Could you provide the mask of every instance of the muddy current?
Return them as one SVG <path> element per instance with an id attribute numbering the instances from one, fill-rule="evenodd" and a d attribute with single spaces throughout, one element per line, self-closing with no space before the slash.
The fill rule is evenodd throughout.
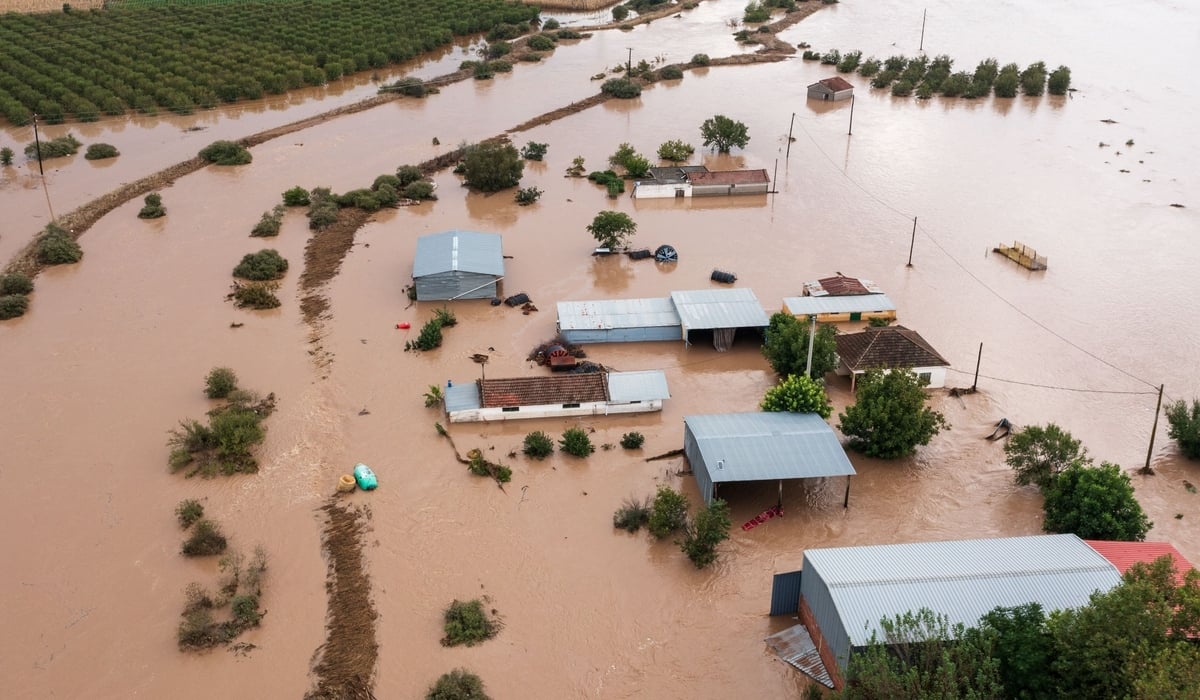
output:
<path id="1" fill-rule="evenodd" d="M 470 194 L 448 170 L 435 176 L 439 201 L 375 214 L 328 287 L 329 315 L 315 331 L 300 316 L 298 282 L 309 232 L 302 211 L 289 211 L 278 239 L 251 240 L 248 230 L 293 185 L 346 190 L 596 93 L 590 77 L 627 59 L 673 62 L 745 52 L 729 35 L 745 4 L 722 0 L 626 32 L 602 31 L 491 81 L 454 83 L 424 101 L 397 101 L 258 145 L 251 166 L 202 169 L 161 190 L 167 218 L 142 222 L 137 200 L 112 211 L 82 237 L 83 263 L 41 273 L 28 316 L 0 323 L 0 591 L 7 603 L 0 662 L 7 697 L 300 697 L 313 685 L 309 670 L 325 635 L 326 598 L 320 510 L 340 476 L 361 460 L 379 474 L 380 490 L 348 499 L 371 510 L 365 551 L 378 613 L 378 698 L 419 697 L 438 675 L 460 665 L 480 674 L 493 698 L 725 698 L 752 693 L 797 696 L 805 680 L 772 657 L 760 640 L 793 621 L 767 618 L 772 574 L 798 569 L 805 548 L 1039 533 L 1041 496 L 1013 485 L 1000 445 L 981 439 L 1002 416 L 1019 425 L 1056 421 L 1082 440 L 1096 459 L 1122 464 L 1155 525 L 1148 539 L 1168 541 L 1199 562 L 1197 465 L 1181 459 L 1161 423 L 1151 458 L 1155 476 L 1137 475 L 1146 458 L 1159 383 L 1170 401 L 1197 394 L 1199 334 L 1190 311 L 1200 253 L 1195 198 L 1200 141 L 1190 123 L 1200 97 L 1184 66 L 1159 47 L 1194 47 L 1200 10 L 1166 2 L 1055 7 L 1025 1 L 967 8 L 944 0 L 930 4 L 923 39 L 920 11 L 900 2 L 836 4 L 783 32 L 785 41 L 879 55 L 949 54 L 966 71 L 982 59 L 1072 67 L 1071 97 L 914 101 L 857 86 L 851 131 L 850 105 L 807 102 L 804 88 L 830 71 L 798 58 L 771 64 L 710 68 L 510 137 L 550 144 L 544 163 L 528 163 L 522 184 L 545 190 L 537 205 L 519 208 L 510 193 Z M 488 354 L 488 377 L 536 375 L 526 353 L 554 333 L 556 300 L 654 297 L 709 286 L 713 268 L 732 271 L 773 312 L 807 280 L 839 273 L 875 280 L 898 305 L 901 324 L 917 330 L 952 363 L 949 385 L 971 386 L 981 343 L 979 393 L 959 398 L 934 391 L 932 401 L 953 426 L 910 459 L 882 462 L 849 453 L 857 472 L 844 510 L 844 484 L 784 484 L 785 516 L 745 533 L 737 526 L 776 502 L 775 483 L 725 488 L 736 527 L 714 567 L 697 572 L 674 545 L 612 530 L 611 515 L 625 497 L 650 495 L 663 482 L 699 499 L 683 460 L 643 461 L 681 446 L 684 415 L 753 410 L 775 378 L 749 336 L 725 354 L 702 342 L 587 346 L 588 358 L 619 370 L 664 369 L 672 392 L 661 414 L 451 426 L 459 449 L 479 448 L 515 471 L 505 488 L 467 473 L 433 425 L 445 418 L 422 404 L 428 385 L 479 378 L 472 353 Z M 375 85 L 363 75 L 325 90 L 185 117 L 143 117 L 44 128 L 119 147 L 116 161 L 47 160 L 46 189 L 57 216 L 126 182 L 190 157 L 212 140 L 245 136 L 373 95 Z M 270 555 L 263 626 L 244 635 L 250 653 L 180 654 L 174 640 L 187 582 L 216 580 L 216 563 L 182 558 L 173 508 L 181 498 L 200 498 L 241 550 L 261 543 Z M 610 201 L 595 184 L 562 176 L 576 155 L 598 170 L 622 141 L 650 156 L 668 138 L 700 144 L 699 123 L 716 113 L 746 122 L 752 141 L 728 157 L 698 151 L 693 163 L 769 170 L 777 194 L 723 199 Z M 505 294 L 528 292 L 538 312 L 459 301 L 441 349 L 416 355 L 403 349 L 439 305 L 406 301 L 416 236 L 456 227 L 504 234 Z M 167 430 L 211 407 L 201 391 L 206 372 L 232 366 L 245 387 L 278 395 L 256 476 L 191 480 L 167 472 Z M 50 218 L 36 164 L 0 169 L 0 259 L 8 261 Z M 241 255 L 274 246 L 292 263 L 274 312 L 240 312 L 224 299 Z M 637 246 L 675 245 L 678 264 L 593 257 L 587 223 L 610 206 L 635 218 Z M 511 455 L 533 429 L 556 435 L 578 423 L 602 446 L 635 429 L 648 437 L 640 453 L 600 449 L 587 461 L 556 454 L 542 463 Z M 485 596 L 504 620 L 500 636 L 476 648 L 441 648 L 441 612 L 450 600 Z M 430 77 L 454 70 L 472 48 L 469 41 L 394 72 Z M 1015 238 L 1050 258 L 1048 271 L 1032 273 L 988 251 Z M 7 127 L 0 141 L 20 151 L 32 130 Z M 829 379 L 836 408 L 851 401 L 848 381 Z"/>

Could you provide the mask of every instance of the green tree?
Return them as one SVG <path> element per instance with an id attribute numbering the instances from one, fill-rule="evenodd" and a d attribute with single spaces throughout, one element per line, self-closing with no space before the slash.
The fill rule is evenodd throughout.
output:
<path id="1" fill-rule="evenodd" d="M 918 445 L 925 445 L 942 429 L 949 427 L 942 414 L 926 406 L 928 398 L 917 375 L 909 369 L 867 370 L 857 384 L 856 402 L 839 415 L 839 429 L 850 438 L 850 446 L 871 457 L 890 459 L 912 454 Z"/>
<path id="2" fill-rule="evenodd" d="M 483 683 L 479 676 L 464 669 L 460 668 L 442 675 L 428 691 L 425 696 L 425 700 L 491 700 L 485 692 Z"/>
<path id="3" fill-rule="evenodd" d="M 809 325 L 786 312 L 777 312 L 771 316 L 762 348 L 763 353 L 777 374 L 783 376 L 804 374 L 807 366 L 809 335 Z M 836 340 L 836 328 L 829 324 L 820 324 L 813 340 L 813 352 L 811 377 L 820 378 L 837 367 Z"/>
<path id="4" fill-rule="evenodd" d="M 1200 459 L 1200 400 L 1193 399 L 1190 409 L 1182 399 L 1163 408 L 1169 423 L 1168 436 L 1177 442 L 1182 453 L 1189 459 Z"/>
<path id="5" fill-rule="evenodd" d="M 995 643 L 993 654 L 999 663 L 999 673 L 1005 689 L 1005 696 L 1014 700 L 1034 700 L 1053 696 L 1055 685 L 1052 669 L 1055 652 L 1054 642 L 1047 627 L 1046 617 L 1038 602 L 1008 608 L 998 607 L 987 613 L 980 619 L 980 628 L 995 632 Z"/>
<path id="6" fill-rule="evenodd" d="M 640 96 L 642 89 L 641 85 L 636 81 L 626 78 L 614 78 L 606 81 L 602 84 L 601 89 L 602 93 L 621 99 L 631 99 Z"/>
<path id="7" fill-rule="evenodd" d="M 1117 465 L 1105 462 L 1098 467 L 1075 463 L 1059 473 L 1046 490 L 1044 503 L 1045 519 L 1043 527 L 1047 532 L 1072 533 L 1084 539 L 1130 541 L 1142 541 L 1152 525 L 1135 497 L 1129 476 Z"/>
<path id="8" fill-rule="evenodd" d="M 700 127 L 704 146 L 714 146 L 718 153 L 729 153 L 733 145 L 743 149 L 750 139 L 746 125 L 722 115 L 717 115 L 704 121 Z"/>
<path id="9" fill-rule="evenodd" d="M 1132 699 L 1137 700 L 1159 700 L 1163 698 L 1172 698 L 1178 700 L 1200 700 L 1200 647 L 1187 643 L 1174 643 L 1148 658 L 1131 663 L 1134 673 Z"/>
<path id="10" fill-rule="evenodd" d="M 523 444 L 523 451 L 526 455 L 536 459 L 541 460 L 550 455 L 554 449 L 554 444 L 549 435 L 542 431 L 534 431 L 525 436 Z"/>
<path id="11" fill-rule="evenodd" d="M 242 165 L 252 162 L 252 155 L 248 149 L 238 143 L 226 140 L 218 140 L 207 146 L 199 152 L 199 157 L 207 162 L 222 165 Z"/>
<path id="12" fill-rule="evenodd" d="M 205 377 L 205 395 L 211 399 L 225 399 L 238 388 L 238 379 L 233 369 L 226 367 L 214 367 Z"/>
<path id="13" fill-rule="evenodd" d="M 683 527 L 687 523 L 688 500 L 685 496 L 666 485 L 660 485 L 651 506 L 651 511 L 647 525 L 650 532 L 656 539 L 664 539 Z"/>
<path id="14" fill-rule="evenodd" d="M 83 252 L 78 243 L 70 233 L 55 224 L 49 224 L 46 228 L 44 234 L 38 239 L 37 248 L 37 257 L 40 262 L 47 265 L 70 264 L 78 262 L 83 256 Z"/>
<path id="15" fill-rule="evenodd" d="M 638 155 L 635 148 L 627 142 L 622 142 L 617 149 L 608 159 L 610 166 L 617 167 L 626 168 L 628 161 Z"/>
<path id="16" fill-rule="evenodd" d="M 705 568 L 717 559 L 716 545 L 728 538 L 731 525 L 729 505 L 723 500 L 718 498 L 713 500 L 709 505 L 702 508 L 696 513 L 691 522 L 685 525 L 683 537 L 679 544 L 682 550 L 697 568 Z"/>
<path id="17" fill-rule="evenodd" d="M 467 147 L 462 164 L 464 179 L 468 186 L 485 192 L 492 192 L 518 185 L 523 174 L 524 163 L 517 149 L 510 144 L 488 143 L 481 143 Z"/>
<path id="18" fill-rule="evenodd" d="M 1032 425 L 1014 432 L 1004 445 L 1007 464 L 1016 471 L 1015 480 L 1018 485 L 1035 484 L 1044 491 L 1049 487 L 1055 476 L 1074 463 L 1090 464 L 1091 460 L 1081 442 L 1053 422 L 1044 426 Z"/>
<path id="19" fill-rule="evenodd" d="M 694 153 L 694 147 L 685 141 L 677 140 L 669 140 L 660 145 L 657 152 L 658 157 L 662 160 L 674 163 L 687 161 Z"/>
<path id="20" fill-rule="evenodd" d="M 772 412 L 815 413 L 826 419 L 830 416 L 832 409 L 823 385 L 810 377 L 801 374 L 787 376 L 776 385 L 767 390 L 760 405 L 761 411 Z"/>
<path id="21" fill-rule="evenodd" d="M 0 275 L 0 295 L 25 295 L 29 294 L 33 291 L 34 285 L 32 279 L 25 274 L 20 272 L 15 272 L 5 275 Z"/>
<path id="22" fill-rule="evenodd" d="M 586 227 L 601 246 L 614 250 L 624 247 L 632 236 L 636 233 L 637 225 L 628 214 L 611 210 L 599 212 L 594 218 L 593 222 Z"/>
<path id="23" fill-rule="evenodd" d="M 574 456 L 584 458 L 596 451 L 587 432 L 580 428 L 574 427 L 565 430 L 560 440 L 560 449 L 565 453 Z"/>
<path id="24" fill-rule="evenodd" d="M 13 163 L 14 152 L 12 148 L 6 146 L 0 149 L 0 165 L 5 166 L 9 166 Z"/>
<path id="25" fill-rule="evenodd" d="M 1071 70 L 1066 66 L 1060 66 L 1049 74 L 1048 92 L 1053 95 L 1063 95 L 1067 93 L 1070 87 L 1070 80 Z"/>

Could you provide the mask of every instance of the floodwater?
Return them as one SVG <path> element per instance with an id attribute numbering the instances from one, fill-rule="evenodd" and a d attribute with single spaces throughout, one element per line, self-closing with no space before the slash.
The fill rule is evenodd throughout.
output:
<path id="1" fill-rule="evenodd" d="M 803 88 L 828 72 L 801 61 L 713 68 L 512 137 L 549 143 L 546 162 L 529 164 L 522 184 L 546 191 L 536 206 L 517 208 L 509 194 L 469 194 L 448 171 L 437 176 L 439 201 L 380 214 L 364 228 L 328 292 L 332 308 L 318 344 L 333 362 L 319 363 L 296 299 L 307 229 L 303 214 L 289 211 L 280 238 L 264 243 L 246 234 L 290 185 L 358 188 L 385 171 L 497 133 L 596 91 L 590 76 L 626 59 L 738 53 L 726 23 L 745 3 L 721 0 L 629 32 L 602 32 L 487 83 L 464 81 L 424 101 L 398 101 L 259 145 L 249 167 L 199 170 L 162 191 L 167 218 L 140 222 L 135 201 L 113 211 L 83 237 L 84 262 L 41 274 L 28 316 L 0 324 L 0 546 L 6 614 L 0 659 L 7 697 L 300 697 L 309 686 L 308 665 L 324 637 L 325 595 L 318 508 L 355 461 L 368 462 L 381 478 L 380 490 L 351 497 L 373 509 L 367 552 L 378 612 L 378 697 L 417 697 L 441 673 L 462 665 L 481 675 L 494 698 L 724 698 L 753 693 L 795 696 L 805 681 L 766 651 L 761 639 L 791 621 L 766 618 L 772 574 L 798 568 L 805 548 L 1037 533 L 1041 499 L 1013 486 L 999 446 L 981 439 L 1002 416 L 1019 425 L 1056 421 L 1083 440 L 1094 456 L 1134 471 L 1145 461 L 1158 383 L 1172 400 L 1197 394 L 1199 334 L 1189 311 L 1200 247 L 1196 200 L 1200 139 L 1187 121 L 1200 102 L 1183 60 L 1169 64 L 1160 46 L 1195 47 L 1200 10 L 1168 2 L 1048 5 L 1021 0 L 968 9 L 946 0 L 929 4 L 924 46 L 970 70 L 981 57 L 1072 67 L 1074 96 L 976 102 L 896 100 L 860 86 L 849 137 L 849 107 L 807 104 Z M 556 300 L 648 296 L 707 287 L 714 267 L 733 271 L 773 311 L 806 280 L 839 272 L 876 280 L 898 304 L 902 323 L 918 330 L 953 363 L 950 384 L 969 387 L 982 342 L 980 393 L 932 400 L 954 426 L 911 459 L 885 463 L 850 454 L 858 472 L 845 510 L 843 483 L 784 487 L 785 516 L 745 534 L 736 526 L 715 567 L 697 572 L 674 546 L 612 530 L 609 519 L 622 500 L 668 482 L 697 497 L 680 459 L 646 462 L 639 458 L 680 448 L 685 414 L 753 409 L 774 377 L 752 343 L 743 340 L 729 353 L 675 343 L 587 347 L 590 358 L 618 369 L 665 369 L 673 396 L 661 414 L 584 420 L 598 446 L 636 429 L 648 437 L 641 454 L 600 449 L 590 459 L 508 457 L 530 430 L 559 434 L 571 420 L 456 425 L 450 429 L 461 451 L 477 446 L 515 470 L 504 490 L 463 470 L 432 426 L 440 417 L 420 399 L 428 385 L 477 378 L 471 353 L 488 353 L 487 376 L 530 375 L 527 351 L 553 333 Z M 49 128 L 116 145 L 125 154 L 104 168 L 75 157 L 46 175 L 56 213 L 192 154 L 213 139 L 238 137 L 371 94 L 366 83 L 338 95 L 308 95 L 289 105 Z M 670 137 L 698 142 L 699 123 L 716 112 L 746 122 L 753 141 L 730 157 L 696 156 L 710 165 L 769 169 L 778 195 L 726 200 L 610 202 L 596 185 L 561 175 L 576 154 L 598 169 L 622 141 L 649 155 Z M 187 582 L 216 583 L 215 564 L 181 558 L 173 508 L 182 498 L 199 498 L 243 551 L 261 542 L 270 554 L 263 626 L 241 638 L 257 647 L 248 653 L 180 654 L 173 643 Z M 442 349 L 418 355 L 402 351 L 434 306 L 405 301 L 415 237 L 451 227 L 504 233 L 507 293 L 528 292 L 541 312 L 459 302 Z M 245 387 L 278 395 L 257 475 L 204 481 L 172 476 L 165 470 L 167 430 L 207 409 L 202 377 L 219 364 L 234 367 Z M 823 9 L 783 34 L 788 41 L 885 55 L 917 51 L 921 14 L 903 2 L 846 3 Z M 1132 475 L 1139 498 L 1156 524 L 1150 535 L 1200 562 L 1197 496 L 1183 487 L 1200 476 L 1167 439 L 1160 424 L 1152 477 Z M 273 246 L 292 262 L 277 311 L 245 313 L 223 300 L 241 255 Z M 587 222 L 610 205 L 636 218 L 638 245 L 673 244 L 682 256 L 677 266 L 591 257 Z M 3 171 L 1 253 L 10 257 L 47 219 L 44 196 L 27 166 Z M 440 613 L 451 599 L 484 595 L 504 619 L 501 636 L 474 649 L 440 647 Z M 739 524 L 776 502 L 774 483 L 724 490 Z M 1016 238 L 1049 256 L 1049 270 L 1034 274 L 986 251 Z M 839 409 L 850 399 L 847 383 L 833 379 L 830 392 Z M 28 130 L 8 129 L 0 140 L 23 145 Z M 907 268 L 913 216 L 919 227 Z"/>

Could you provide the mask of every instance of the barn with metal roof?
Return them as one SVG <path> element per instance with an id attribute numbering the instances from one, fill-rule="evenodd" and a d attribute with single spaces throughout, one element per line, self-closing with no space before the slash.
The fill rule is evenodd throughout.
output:
<path id="1" fill-rule="evenodd" d="M 807 296 L 785 297 L 783 301 L 784 310 L 797 318 L 806 319 L 815 316 L 818 322 L 837 322 L 869 320 L 873 318 L 896 319 L 896 306 L 884 293 L 846 296 Z"/>
<path id="2" fill-rule="evenodd" d="M 684 342 L 689 342 L 690 332 L 710 329 L 713 333 L 713 343 L 718 351 L 726 351 L 732 344 L 736 330 L 744 328 L 762 329 L 769 325 L 769 318 L 752 290 L 745 288 L 713 289 L 690 291 L 676 291 L 671 293 L 671 299 L 680 317 Z"/>
<path id="3" fill-rule="evenodd" d="M 769 481 L 819 477 L 850 476 L 856 473 L 832 429 L 818 414 L 749 412 L 688 416 L 684 418 L 684 451 L 705 502 L 710 503 L 721 483 L 755 481 Z"/>
<path id="4" fill-rule="evenodd" d="M 497 234 L 453 230 L 418 237 L 412 272 L 417 301 L 469 299 L 489 299 L 498 296 L 498 282 L 505 275 L 501 236 Z"/>
<path id="5" fill-rule="evenodd" d="M 926 608 L 947 618 L 950 624 L 976 625 L 983 615 L 998 606 L 1010 607 L 1038 602 L 1046 612 L 1084 606 L 1095 591 L 1106 591 L 1121 583 L 1121 574 L 1112 563 L 1074 534 L 1017 537 L 805 550 L 802 571 L 776 575 L 771 614 L 795 614 L 798 605 L 800 618 L 811 640 L 807 653 L 796 653 L 804 644 L 791 643 L 797 668 L 812 667 L 817 656 L 835 683 L 839 683 L 852 653 L 870 643 L 873 635 L 882 636 L 880 620 Z"/>

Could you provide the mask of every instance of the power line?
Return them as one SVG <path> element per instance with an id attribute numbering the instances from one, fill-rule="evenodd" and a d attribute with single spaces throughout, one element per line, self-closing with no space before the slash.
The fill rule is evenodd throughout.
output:
<path id="1" fill-rule="evenodd" d="M 1134 391 L 1093 389 L 1059 386 L 1009 379 L 980 374 L 979 377 L 999 382 L 1018 385 L 1061 391 L 1066 391 L 1079 393 L 1102 394 L 1131 395 L 1155 395 L 1158 391 Z M 968 376 L 974 376 L 974 371 L 965 371 L 950 367 L 946 367 L 948 371 Z"/>

